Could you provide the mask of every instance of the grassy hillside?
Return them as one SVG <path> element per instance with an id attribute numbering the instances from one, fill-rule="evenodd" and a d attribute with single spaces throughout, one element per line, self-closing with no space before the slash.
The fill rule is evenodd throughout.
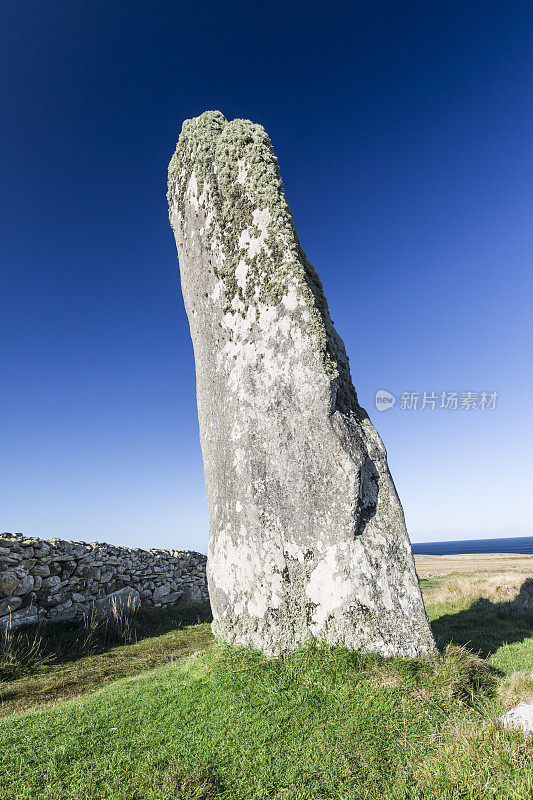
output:
<path id="1" fill-rule="evenodd" d="M 4 710 L 8 710 L 12 688 L 29 680 L 45 685 L 72 670 L 109 679 L 123 676 L 96 692 L 4 718 L 0 732 L 0 800 L 193 800 L 197 798 L 307 800 L 332 797 L 338 800 L 500 798 L 519 800 L 533 798 L 533 746 L 522 733 L 501 730 L 496 717 L 513 703 L 533 693 L 533 634 L 531 620 L 514 598 L 525 575 L 454 576 L 422 582 L 434 631 L 444 650 L 441 655 L 417 661 L 364 656 L 339 649 L 308 648 L 270 662 L 255 653 L 227 649 L 212 643 L 207 624 L 172 627 L 127 645 L 100 644 L 101 651 L 69 661 L 35 664 L 36 672 L 3 683 Z M 76 680 L 61 696 L 95 688 L 85 677 L 76 689 Z M 487 658 L 482 660 L 456 645 L 468 644 Z M 29 707 L 36 702 L 35 684 L 26 696 Z"/>

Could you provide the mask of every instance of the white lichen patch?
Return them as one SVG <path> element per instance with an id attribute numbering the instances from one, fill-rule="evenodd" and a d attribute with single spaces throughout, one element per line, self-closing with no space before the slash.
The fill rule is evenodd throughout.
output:
<path id="1" fill-rule="evenodd" d="M 286 295 L 282 298 L 282 302 L 286 309 L 290 311 L 294 311 L 297 307 L 299 303 L 298 289 L 293 281 L 290 286 Z"/>
<path id="2" fill-rule="evenodd" d="M 211 294 L 211 300 L 216 303 L 222 298 L 225 289 L 225 285 L 223 280 L 218 280 Z"/>
<path id="3" fill-rule="evenodd" d="M 339 557 L 341 548 L 332 545 L 324 554 L 322 551 L 320 562 L 311 573 L 309 581 L 306 587 L 306 595 L 308 600 L 315 608 L 310 626 L 313 635 L 319 635 L 327 619 L 338 611 L 342 611 L 345 604 L 353 595 L 353 581 L 351 575 L 343 572 L 339 565 L 342 561 Z"/>
<path id="4" fill-rule="evenodd" d="M 219 542 L 225 542 L 223 547 L 213 546 L 210 551 L 209 569 L 212 575 L 214 569 L 220 577 L 217 581 L 217 588 L 225 594 L 235 613 L 247 613 L 250 617 L 263 618 L 268 609 L 278 608 L 282 601 L 282 591 L 283 583 L 281 575 L 284 565 L 281 555 L 266 548 L 265 543 L 253 539 L 242 524 L 237 533 L 233 531 L 226 531 L 228 535 L 220 537 Z"/>
<path id="5" fill-rule="evenodd" d="M 186 193 L 186 197 L 187 201 L 191 204 L 197 212 L 199 208 L 198 197 L 198 190 L 196 174 L 193 170 L 187 183 Z"/>
<path id="6" fill-rule="evenodd" d="M 268 209 L 254 209 L 252 215 L 253 225 L 244 229 L 240 234 L 238 242 L 239 248 L 245 251 L 247 258 L 253 258 L 259 255 L 265 247 L 271 220 L 271 216 Z M 259 230 L 258 235 L 254 235 L 254 230 Z"/>
<path id="7" fill-rule="evenodd" d="M 248 175 L 250 171 L 250 166 L 246 163 L 245 159 L 239 159 L 237 163 L 238 170 L 236 178 L 236 183 L 243 185 L 246 181 Z"/>
<path id="8" fill-rule="evenodd" d="M 239 262 L 235 272 L 235 276 L 237 280 L 237 284 L 243 291 L 246 287 L 246 279 L 248 272 L 248 267 L 247 263 L 243 260 L 239 261 Z"/>

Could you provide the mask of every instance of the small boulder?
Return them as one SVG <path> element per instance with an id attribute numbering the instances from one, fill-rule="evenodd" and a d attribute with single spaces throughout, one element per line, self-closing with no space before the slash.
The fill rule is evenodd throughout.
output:
<path id="1" fill-rule="evenodd" d="M 165 597 L 171 593 L 171 587 L 169 583 L 164 584 L 156 587 L 153 592 L 153 600 L 157 601 L 167 598 Z"/>
<path id="2" fill-rule="evenodd" d="M 93 607 L 97 618 L 102 618 L 114 616 L 116 614 L 125 614 L 134 613 L 140 607 L 141 601 L 140 595 L 138 591 L 131 587 L 124 587 L 124 588 L 96 600 Z"/>
<path id="3" fill-rule="evenodd" d="M 179 607 L 187 607 L 200 604 L 204 602 L 204 599 L 201 591 L 199 587 L 195 585 L 192 585 L 184 592 L 179 602 Z"/>
<path id="4" fill-rule="evenodd" d="M 31 574 L 34 576 L 38 576 L 42 578 L 46 578 L 50 576 L 50 568 L 47 564 L 41 563 L 37 563 L 31 570 Z"/>
<path id="5" fill-rule="evenodd" d="M 501 723 L 505 728 L 511 728 L 521 730 L 527 733 L 533 733 L 533 697 L 530 697 L 513 708 L 499 719 Z"/>
<path id="6" fill-rule="evenodd" d="M 181 599 L 183 595 L 183 591 L 176 591 L 166 595 L 163 599 L 164 604 L 169 606 L 178 604 Z"/>
<path id="7" fill-rule="evenodd" d="M 0 596 L 7 596 L 12 594 L 17 587 L 19 583 L 19 579 L 14 572 L 10 571 L 6 571 L 0 574 Z"/>
<path id="8" fill-rule="evenodd" d="M 0 616 L 3 616 L 12 613 L 20 607 L 22 603 L 22 598 L 17 596 L 10 596 L 0 601 Z"/>
<path id="9" fill-rule="evenodd" d="M 516 599 L 517 602 L 527 605 L 533 605 L 533 578 L 527 578 L 523 583 L 520 588 L 519 593 Z"/>
<path id="10" fill-rule="evenodd" d="M 8 628 L 14 629 L 23 625 L 37 622 L 38 616 L 35 607 L 31 606 L 19 610 L 5 616 L 0 617 L 0 630 L 4 630 Z"/>
<path id="11" fill-rule="evenodd" d="M 35 584 L 34 577 L 30 574 L 26 574 L 21 580 L 19 585 L 17 589 L 18 594 L 24 595 L 30 592 L 34 589 L 34 582 Z"/>

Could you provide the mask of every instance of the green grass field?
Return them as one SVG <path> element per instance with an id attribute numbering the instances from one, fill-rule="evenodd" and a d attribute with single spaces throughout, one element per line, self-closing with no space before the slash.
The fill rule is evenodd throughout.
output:
<path id="1" fill-rule="evenodd" d="M 44 650 L 29 663 L 4 656 L 5 679 L 1 685 L 3 718 L 0 734 L 0 799 L 9 800 L 166 800 L 278 798 L 282 800 L 429 798 L 511 798 L 515 800 L 533 798 L 533 744 L 520 732 L 504 731 L 497 723 L 498 716 L 515 702 L 533 693 L 533 632 L 530 620 L 509 602 L 500 602 L 496 588 L 482 601 L 483 579 L 473 590 L 471 577 L 458 582 L 423 582 L 428 611 L 443 654 L 418 661 L 384 658 L 313 646 L 270 661 L 253 652 L 233 650 L 214 643 L 207 624 L 184 624 L 184 620 L 166 619 L 153 636 L 156 620 L 143 622 L 136 633 L 128 630 L 129 643 L 115 643 L 109 630 L 91 639 L 92 653 L 83 656 L 84 634 L 55 631 L 56 649 L 68 634 L 78 641 L 79 653 L 68 659 L 68 646 L 57 661 L 47 660 Z M 467 644 L 486 658 L 480 658 L 461 647 Z"/>

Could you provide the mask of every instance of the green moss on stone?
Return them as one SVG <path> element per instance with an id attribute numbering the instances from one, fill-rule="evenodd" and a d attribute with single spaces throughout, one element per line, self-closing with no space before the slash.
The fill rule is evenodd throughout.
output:
<path id="1" fill-rule="evenodd" d="M 170 162 L 168 176 L 168 199 L 170 216 L 176 212 L 184 214 L 187 188 L 193 171 L 196 178 L 199 197 L 203 192 L 214 209 L 217 223 L 222 235 L 224 259 L 215 269 L 217 277 L 224 280 L 228 306 L 236 295 L 246 307 L 258 288 L 261 301 L 279 304 L 287 292 L 288 281 L 296 276 L 311 315 L 311 331 L 323 356 L 328 373 L 333 380 L 339 373 L 335 349 L 328 332 L 329 313 L 320 279 L 301 247 L 284 191 L 277 161 L 269 138 L 263 127 L 247 120 L 237 119 L 228 122 L 219 111 L 207 111 L 198 117 L 184 122 L 175 152 Z M 268 209 L 271 217 L 271 227 L 260 257 L 245 257 L 239 246 L 239 235 L 248 228 L 254 237 L 260 234 L 253 221 L 253 211 Z M 235 271 L 243 256 L 248 268 L 246 291 L 238 287 Z M 246 187 L 237 182 L 239 162 L 247 167 Z"/>

